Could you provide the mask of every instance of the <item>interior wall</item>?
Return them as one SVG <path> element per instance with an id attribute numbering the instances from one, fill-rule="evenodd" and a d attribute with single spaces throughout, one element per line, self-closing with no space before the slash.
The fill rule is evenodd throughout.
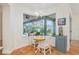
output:
<path id="1" fill-rule="evenodd" d="M 68 4 L 60 4 L 57 8 L 56 14 L 56 18 L 57 24 L 56 23 L 57 27 L 56 28 L 57 36 L 59 32 L 57 31 L 59 30 L 58 21 L 59 18 L 66 18 L 66 25 L 62 26 L 63 28 L 63 35 L 66 36 L 67 36 L 67 51 L 69 51 L 70 47 L 70 21 L 69 16 L 71 13 L 71 9 Z"/>
<path id="2" fill-rule="evenodd" d="M 79 14 L 72 14 L 72 40 L 79 40 L 79 25 L 78 27 L 79 23 Z"/>
<path id="3" fill-rule="evenodd" d="M 26 7 L 24 7 L 24 5 L 21 5 L 21 4 L 15 4 L 15 8 L 16 9 L 15 12 L 16 14 L 15 14 L 16 19 L 15 20 L 17 21 L 15 23 L 16 25 L 15 26 L 16 26 L 16 29 L 15 29 L 16 31 L 15 32 L 18 34 L 15 34 L 16 35 L 17 40 L 15 44 L 17 45 L 15 46 L 17 48 L 17 47 L 20 47 L 25 45 L 28 45 L 28 40 L 23 40 L 23 13 L 30 14 L 34 15 L 34 12 L 40 9 L 39 8 L 36 9 L 29 9 L 30 7 L 28 5 Z M 64 17 L 66 18 L 66 25 L 65 26 L 63 26 L 64 35 L 67 36 L 67 50 L 69 50 L 69 47 L 70 47 L 70 33 L 69 30 L 71 29 L 69 28 L 69 13 L 70 13 L 70 10 L 67 4 L 60 4 L 60 5 L 52 7 L 50 10 L 45 9 L 41 10 L 41 7 L 40 10 L 44 13 L 42 15 L 51 14 L 51 13 L 56 13 L 56 21 L 57 21 L 59 18 L 63 18 Z M 56 22 L 56 33 L 58 35 L 58 25 L 57 25 L 57 22 Z M 17 42 L 19 42 L 18 44 Z M 26 44 L 27 41 L 27 44 Z M 26 8 L 26 7 L 28 7 Z M 19 19 L 17 20 L 17 19 Z M 18 21 L 18 20 L 20 20 Z M 16 23 L 17 22 L 17 24 Z M 20 38 L 18 39 L 18 38 Z M 33 8 L 33 7 L 32 8 Z M 46 11 L 47 11 L 47 12 Z M 18 15 L 18 16 L 17 16 Z M 17 17 L 16 16 L 17 16 Z M 18 27 L 18 28 L 17 27 Z M 17 43 L 17 44 L 16 44 Z"/>
<path id="4" fill-rule="evenodd" d="M 6 54 L 11 53 L 12 50 L 13 52 L 14 44 L 14 37 L 15 39 L 14 34 L 14 22 L 13 21 L 15 20 L 11 19 L 14 17 L 12 17 L 13 15 L 12 11 L 13 13 L 12 9 L 13 9 L 9 4 L 8 6 L 7 4 L 3 6 L 2 9 L 2 27 L 3 31 L 2 31 L 3 45 L 3 49 L 2 53 Z"/>
<path id="5" fill-rule="evenodd" d="M 37 8 L 37 9 L 35 8 L 35 9 L 31 9 L 31 8 L 29 9 L 29 6 L 27 4 L 26 7 L 25 6 L 24 4 L 14 4 L 12 7 L 14 7 L 14 10 L 13 10 L 15 14 L 14 14 L 13 19 L 15 19 L 15 21 L 14 22 L 16 23 L 14 24 L 15 27 L 14 27 L 14 30 L 15 30 L 15 37 L 16 39 L 15 39 L 15 49 L 19 48 L 19 47 L 22 47 L 27 45 L 29 45 L 29 40 L 28 40 L 28 37 L 26 37 L 26 39 L 23 39 L 25 37 L 23 36 L 23 14 L 30 14 L 30 15 L 35 15 L 35 13 L 33 13 L 39 10 L 39 8 Z M 44 10 L 42 10 L 43 13 L 42 13 L 42 15 L 48 15 L 51 14 L 51 12 L 53 13 L 55 13 L 55 9 L 54 8 L 52 10 L 46 12 L 47 9 Z M 53 10 L 54 12 L 52 12 Z M 17 43 L 18 41 L 19 43 Z M 32 8 L 34 7 L 34 6 Z M 41 9 L 40 9 L 41 10 Z M 44 12 L 43 11 L 44 11 Z M 51 11 L 51 12 L 50 12 Z M 17 17 L 16 17 L 17 16 Z"/>
<path id="6" fill-rule="evenodd" d="M 0 5 L 0 40 L 2 40 L 2 7 Z"/>
<path id="7" fill-rule="evenodd" d="M 7 6 L 3 7 L 3 39 L 4 43 L 3 41 L 4 45 L 4 49 L 3 52 L 6 53 L 8 53 L 15 49 L 28 45 L 29 43 L 27 38 L 25 39 L 23 39 L 23 13 L 35 15 L 34 12 L 40 10 L 44 13 L 41 15 L 47 15 L 52 13 L 56 13 L 56 33 L 58 36 L 58 27 L 57 23 L 58 25 L 57 20 L 60 18 L 66 17 L 66 24 L 67 25 L 63 26 L 64 35 L 68 36 L 67 37 L 67 52 L 69 50 L 70 46 L 70 41 L 69 43 L 70 39 L 69 26 L 69 9 L 68 5 L 64 4 L 60 4 L 57 6 L 55 6 L 51 7 L 52 8 L 50 10 L 45 9 L 50 7 L 47 7 L 46 5 L 46 8 L 42 9 L 42 8 L 39 9 L 37 5 L 36 9 L 33 9 L 34 5 L 31 10 L 27 4 L 26 3 L 26 7 L 24 4 L 10 4 L 10 6 Z"/>

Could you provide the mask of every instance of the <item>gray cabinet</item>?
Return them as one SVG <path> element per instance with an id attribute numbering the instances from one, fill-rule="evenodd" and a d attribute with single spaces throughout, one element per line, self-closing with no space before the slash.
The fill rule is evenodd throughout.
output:
<path id="1" fill-rule="evenodd" d="M 66 52 L 67 46 L 67 37 L 65 36 L 56 36 L 56 42 L 55 40 L 56 49 L 62 52 Z"/>

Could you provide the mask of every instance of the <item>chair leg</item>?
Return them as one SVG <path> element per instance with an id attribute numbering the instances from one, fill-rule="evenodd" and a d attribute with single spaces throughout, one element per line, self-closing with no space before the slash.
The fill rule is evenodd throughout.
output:
<path id="1" fill-rule="evenodd" d="M 46 52 L 44 48 L 43 52 L 45 56 L 46 54 Z"/>
<path id="2" fill-rule="evenodd" d="M 35 54 L 36 56 L 36 53 L 40 51 L 40 48 L 36 48 Z"/>
<path id="3" fill-rule="evenodd" d="M 35 54 L 35 56 L 38 51 L 37 49 L 34 54 Z"/>
<path id="4" fill-rule="evenodd" d="M 51 46 L 49 49 L 50 55 L 51 53 Z"/>

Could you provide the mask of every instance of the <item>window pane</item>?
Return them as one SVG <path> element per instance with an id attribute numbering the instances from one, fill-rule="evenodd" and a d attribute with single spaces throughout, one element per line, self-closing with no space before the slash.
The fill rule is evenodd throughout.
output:
<path id="1" fill-rule="evenodd" d="M 51 35 L 51 36 L 55 35 L 55 29 L 56 25 L 55 22 L 55 18 L 49 17 L 44 16 L 46 17 L 44 17 L 43 15 L 43 17 L 39 19 L 36 19 L 32 18 L 34 19 L 30 18 L 32 19 L 28 18 L 29 19 L 26 18 L 24 19 L 23 24 L 23 34 L 27 34 L 30 35 L 28 34 L 37 35 Z"/>
<path id="2" fill-rule="evenodd" d="M 37 21 L 28 22 L 27 24 L 27 21 L 24 25 L 24 34 L 27 33 L 35 33 L 37 36 L 39 32 L 40 35 L 44 35 L 44 21 L 45 20 L 41 19 Z"/>
<path id="3" fill-rule="evenodd" d="M 52 20 L 47 20 L 47 35 L 53 35 L 54 31 L 53 22 Z"/>

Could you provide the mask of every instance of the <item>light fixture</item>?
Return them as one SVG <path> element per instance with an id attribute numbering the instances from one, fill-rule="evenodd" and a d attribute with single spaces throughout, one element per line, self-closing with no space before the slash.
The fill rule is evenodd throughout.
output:
<path id="1" fill-rule="evenodd" d="M 38 17 L 42 18 L 42 11 L 37 11 L 39 12 L 34 12 L 35 16 L 36 19 L 40 18 Z"/>
<path id="2" fill-rule="evenodd" d="M 39 12 L 36 12 L 34 13 L 36 17 L 40 16 Z"/>

